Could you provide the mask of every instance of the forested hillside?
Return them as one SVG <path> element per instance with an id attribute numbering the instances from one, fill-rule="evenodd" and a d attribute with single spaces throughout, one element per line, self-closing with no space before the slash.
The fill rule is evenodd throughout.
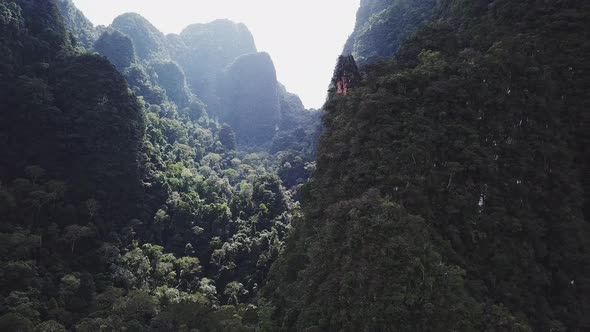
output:
<path id="1" fill-rule="evenodd" d="M 92 48 L 100 34 L 100 29 L 96 28 L 72 2 L 71 0 L 56 0 L 57 5 L 64 21 L 64 25 L 68 28 L 71 33 L 73 44 L 86 48 Z"/>
<path id="2" fill-rule="evenodd" d="M 362 67 L 362 85 L 345 95 L 333 93 L 325 106 L 324 122 L 325 130 L 318 148 L 316 172 L 304 190 L 305 218 L 294 225 L 295 230 L 271 275 L 271 280 L 264 293 L 273 316 L 267 330 L 300 331 L 582 331 L 590 329 L 590 237 L 588 219 L 588 140 L 589 116 L 585 107 L 590 99 L 588 67 L 590 6 L 582 1 L 443 1 L 425 12 L 417 12 L 426 1 L 363 1 L 357 25 L 347 49 L 364 61 L 372 54 L 396 57 Z M 423 15 L 432 15 L 428 22 L 401 38 L 400 31 L 409 31 Z M 384 35 L 392 42 L 378 44 Z"/>
<path id="3" fill-rule="evenodd" d="M 269 76 L 265 77 L 276 114 L 270 134 L 245 148 L 232 127 L 216 120 L 187 78 L 183 66 L 174 61 L 168 39 L 138 14 L 121 15 L 110 27 L 95 28 L 70 1 L 0 1 L 0 117 L 0 247 L 2 251 L 0 274 L 0 331 L 169 331 L 198 329 L 202 331 L 253 331 L 257 325 L 256 294 L 282 247 L 292 219 L 300 215 L 297 198 L 300 187 L 314 168 L 312 160 L 318 123 L 316 113 L 304 109 L 298 97 L 287 93 L 276 80 L 271 59 L 265 59 Z M 238 96 L 225 104 L 227 112 L 242 116 L 236 110 L 248 103 Z M 282 111 L 290 117 L 285 129 L 276 131 Z M 223 74 L 224 67 L 214 69 Z"/>
<path id="4" fill-rule="evenodd" d="M 135 12 L 119 15 L 110 26 L 95 27 L 70 0 L 0 0 L 0 331 L 32 332 L 157 331 L 590 331 L 590 199 L 589 114 L 590 4 L 577 0 L 361 0 L 355 28 L 338 59 L 323 111 L 306 110 L 300 98 L 278 82 L 271 55 L 257 50 L 254 37 L 244 24 L 223 20 L 190 25 L 179 34 L 165 35 Z"/>

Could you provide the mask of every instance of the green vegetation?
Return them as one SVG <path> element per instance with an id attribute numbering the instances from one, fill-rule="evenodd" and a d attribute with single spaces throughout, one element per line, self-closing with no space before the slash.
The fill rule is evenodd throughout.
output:
<path id="1" fill-rule="evenodd" d="M 138 14 L 134 13 L 127 13 L 115 18 L 111 26 L 113 29 L 117 30 L 126 35 L 133 40 L 136 51 L 139 57 L 143 60 L 147 61 L 167 56 L 166 39 L 164 35 L 147 20 Z"/>
<path id="2" fill-rule="evenodd" d="M 117 30 L 103 32 L 94 45 L 95 50 L 102 55 L 106 56 L 109 60 L 117 69 L 122 71 L 129 67 L 133 64 L 137 62 L 137 58 L 134 45 L 131 39 Z"/>
<path id="3" fill-rule="evenodd" d="M 588 115 L 583 105 L 588 102 L 587 56 L 590 44 L 579 36 L 589 32 L 590 6 L 577 1 L 496 1 L 491 4 L 487 1 L 440 1 L 432 22 L 421 27 L 403 46 L 395 59 L 366 66 L 362 85 L 347 96 L 332 95 L 325 106 L 324 131 L 318 150 L 317 170 L 310 183 L 304 186 L 305 218 L 297 223 L 263 293 L 267 300 L 270 331 L 576 331 L 590 329 L 588 314 L 590 307 L 590 231 L 588 223 L 588 187 L 585 175 L 588 171 Z"/>
<path id="4" fill-rule="evenodd" d="M 206 109 L 210 118 L 230 126 L 235 135 L 236 143 L 241 149 L 255 151 L 268 148 L 276 134 L 287 135 L 300 127 L 309 128 L 310 134 L 318 127 L 319 112 L 305 110 L 298 96 L 290 93 L 277 81 L 274 65 L 269 55 L 263 52 L 257 53 L 253 38 L 246 26 L 226 20 L 218 20 L 205 24 L 190 25 L 179 35 L 172 34 L 165 36 L 139 14 L 129 13 L 118 16 L 111 26 L 106 28 L 92 49 L 105 56 L 125 75 L 134 92 L 144 98 L 148 103 L 160 105 L 166 101 L 174 102 L 179 109 L 194 108 Z M 77 24 L 68 24 L 69 29 L 76 30 Z M 197 121 L 200 116 L 192 116 L 192 121 Z"/>
<path id="5" fill-rule="evenodd" d="M 294 122 L 290 129 L 303 136 L 296 146 L 285 142 L 272 143 L 275 128 L 265 144 L 278 148 L 272 154 L 252 145 L 251 151 L 237 150 L 235 129 L 211 119 L 206 106 L 189 88 L 182 68 L 165 56 L 167 43 L 137 15 L 119 18 L 114 25 L 133 35 L 133 39 L 114 28 L 105 29 L 92 48 L 109 58 L 85 52 L 73 37 L 84 22 L 69 2 L 59 2 L 75 15 L 64 20 L 72 32 L 66 30 L 56 6 L 51 1 L 0 1 L 1 56 L 0 79 L 0 155 L 0 249 L 2 253 L 0 273 L 0 331 L 96 331 L 100 330 L 167 331 L 198 329 L 202 331 L 253 331 L 259 322 L 255 299 L 280 251 L 293 219 L 299 216 L 299 203 L 292 198 L 310 173 L 302 168 L 311 160 L 312 138 Z M 157 45 L 135 43 L 148 32 Z M 290 162 L 298 168 L 287 175 L 280 172 Z M 277 88 L 276 77 L 268 89 Z M 300 121 L 308 120 L 304 109 Z"/>
<path id="6" fill-rule="evenodd" d="M 74 43 L 84 48 L 91 49 L 99 37 L 100 33 L 100 29 L 94 27 L 94 26 L 73 3 L 72 0 L 55 0 L 61 14 L 65 25 L 72 34 L 73 40 Z"/>
<path id="7" fill-rule="evenodd" d="M 360 69 L 351 56 L 340 56 L 319 127 L 320 113 L 304 109 L 300 99 L 278 83 L 271 57 L 257 51 L 247 27 L 224 20 L 190 26 L 182 34 L 165 36 L 138 14 L 123 14 L 109 27 L 95 28 L 69 0 L 0 0 L 0 331 L 584 331 L 590 329 L 590 286 L 589 165 L 588 70 L 590 5 L 574 0 L 468 0 L 363 0 L 347 50 L 358 57 Z M 346 93 L 337 94 L 337 84 L 346 83 Z"/>

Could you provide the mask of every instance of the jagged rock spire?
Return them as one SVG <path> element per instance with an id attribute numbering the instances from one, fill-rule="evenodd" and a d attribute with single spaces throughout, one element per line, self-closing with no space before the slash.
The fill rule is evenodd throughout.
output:
<path id="1" fill-rule="evenodd" d="M 355 61 L 354 57 L 351 55 L 340 55 L 336 66 L 332 80 L 332 88 L 336 88 L 336 94 L 346 94 L 349 89 L 357 87 L 360 83 L 361 79 L 361 76 Z"/>

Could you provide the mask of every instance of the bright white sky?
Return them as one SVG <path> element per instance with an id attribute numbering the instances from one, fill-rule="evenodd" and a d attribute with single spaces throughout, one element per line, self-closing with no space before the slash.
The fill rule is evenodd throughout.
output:
<path id="1" fill-rule="evenodd" d="M 279 81 L 287 86 L 288 90 L 299 95 L 307 108 L 320 108 L 325 100 L 327 87 L 331 78 L 337 57 L 341 52 L 345 42 L 354 27 L 356 12 L 359 6 L 359 0 L 168 0 L 164 1 L 146 0 L 74 0 L 78 8 L 96 25 L 109 25 L 116 16 L 128 12 L 136 12 L 145 17 L 160 30 L 165 33 L 178 33 L 185 27 L 193 23 L 203 23 L 222 18 L 245 23 L 253 34 L 258 50 L 268 52 L 273 59 L 276 68 Z"/>

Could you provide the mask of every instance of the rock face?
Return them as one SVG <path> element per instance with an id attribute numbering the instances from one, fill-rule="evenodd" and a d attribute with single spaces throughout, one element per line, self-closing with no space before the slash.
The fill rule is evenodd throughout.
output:
<path id="1" fill-rule="evenodd" d="M 186 74 L 191 90 L 207 103 L 212 114 L 217 116 L 220 109 L 220 103 L 217 91 L 220 76 L 225 68 L 229 65 L 238 57 L 245 54 L 257 52 L 252 34 L 245 25 L 227 20 L 217 20 L 206 24 L 193 24 L 183 30 L 180 35 L 169 35 L 168 40 L 172 43 L 171 52 L 171 57 L 182 66 Z"/>
<path id="2" fill-rule="evenodd" d="M 279 125 L 281 112 L 278 85 L 274 65 L 268 53 L 254 53 L 239 57 L 228 67 L 224 74 L 221 91 L 222 102 L 221 120 L 230 124 L 236 132 L 238 144 L 244 145 L 259 145 L 271 141 Z"/>
<path id="3" fill-rule="evenodd" d="M 168 55 L 166 37 L 146 19 L 140 15 L 135 13 L 127 13 L 116 17 L 111 26 L 111 27 L 129 36 L 133 41 L 138 56 L 143 60 L 151 60 L 155 58 L 165 58 L 169 57 Z"/>
<path id="4" fill-rule="evenodd" d="M 389 58 L 399 50 L 400 44 L 413 34 L 419 26 L 426 22 L 431 16 L 437 2 L 436 0 L 361 0 L 361 6 L 357 13 L 357 19 L 354 31 L 349 38 L 344 48 L 344 54 L 352 54 L 360 65 L 365 64 L 375 58 Z"/>

